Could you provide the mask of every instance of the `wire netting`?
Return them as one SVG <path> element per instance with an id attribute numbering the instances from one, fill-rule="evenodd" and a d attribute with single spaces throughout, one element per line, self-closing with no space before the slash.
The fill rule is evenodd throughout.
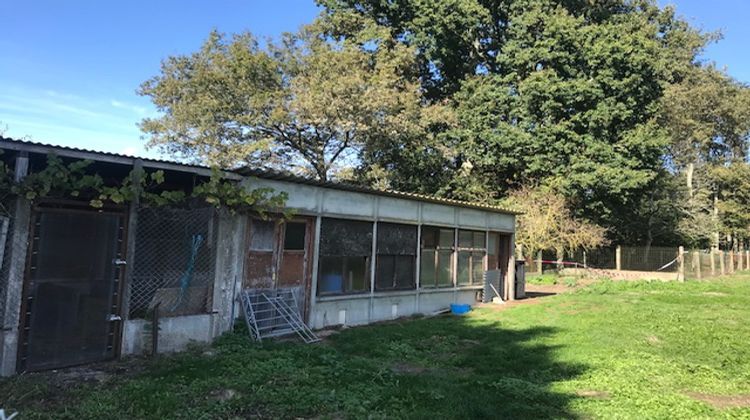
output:
<path id="1" fill-rule="evenodd" d="M 679 251 L 679 247 L 641 247 L 621 246 L 621 270 L 676 272 L 678 269 L 677 259 Z"/>
<path id="2" fill-rule="evenodd" d="M 143 318 L 149 316 L 154 307 L 158 304 L 160 316 L 174 316 L 205 313 L 210 312 L 215 269 L 216 249 L 216 216 L 213 208 L 186 209 L 158 208 L 141 208 L 138 212 L 138 218 L 135 236 L 135 249 L 130 293 L 129 310 L 131 318 Z"/>

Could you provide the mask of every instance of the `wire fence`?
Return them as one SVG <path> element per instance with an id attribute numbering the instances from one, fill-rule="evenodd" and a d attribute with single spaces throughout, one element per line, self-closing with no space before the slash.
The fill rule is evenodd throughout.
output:
<path id="1" fill-rule="evenodd" d="M 214 208 L 184 209 L 160 208 L 143 208 L 138 211 L 133 266 L 129 305 L 130 318 L 146 318 L 158 303 L 160 316 L 176 316 L 205 313 L 210 312 L 215 270 L 216 250 L 216 231 L 217 219 Z"/>

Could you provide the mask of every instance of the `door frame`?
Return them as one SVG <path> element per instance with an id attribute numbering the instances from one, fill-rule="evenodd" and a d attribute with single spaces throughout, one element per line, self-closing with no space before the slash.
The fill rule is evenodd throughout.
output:
<path id="1" fill-rule="evenodd" d="M 304 222 L 306 225 L 305 233 L 304 272 L 304 277 L 300 286 L 304 295 L 302 305 L 302 314 L 303 321 L 308 322 L 309 318 L 312 286 L 313 262 L 313 256 L 315 252 L 315 246 L 314 239 L 316 219 L 314 216 L 302 215 L 295 215 L 287 219 L 283 216 L 279 214 L 269 214 L 265 220 L 271 220 L 275 222 L 273 237 L 271 274 L 273 282 L 272 288 L 275 289 L 279 288 L 279 280 L 278 275 L 282 261 L 285 229 L 286 222 Z M 245 283 L 248 275 L 247 258 L 250 251 L 250 245 L 252 238 L 253 220 L 264 220 L 262 217 L 255 215 L 249 215 L 247 226 L 245 233 L 245 241 L 246 245 L 243 248 L 243 260 L 242 289 L 246 287 Z M 279 221 L 283 222 L 284 226 L 281 228 Z"/>
<path id="2" fill-rule="evenodd" d="M 128 225 L 128 205 L 105 204 L 102 208 L 92 208 L 88 202 L 62 199 L 44 199 L 32 205 L 29 219 L 27 248 L 23 279 L 18 327 L 19 337 L 16 354 L 16 370 L 19 374 L 27 370 L 23 359 L 26 354 L 24 342 L 27 342 L 27 317 L 28 295 L 31 290 L 31 272 L 33 241 L 36 234 L 36 218 L 41 211 L 51 212 L 87 214 L 98 213 L 112 214 L 119 217 L 121 229 L 118 236 L 118 241 L 120 245 L 118 250 L 119 258 L 129 263 L 127 251 Z M 110 311 L 121 318 L 115 321 L 112 333 L 112 357 L 102 360 L 106 361 L 120 359 L 123 328 L 125 318 L 122 313 L 123 307 L 123 295 L 125 288 L 125 268 L 117 268 L 117 284 L 113 304 L 118 309 Z M 60 366 L 50 369 L 55 369 L 83 365 L 97 362 L 84 362 L 86 363 Z"/>

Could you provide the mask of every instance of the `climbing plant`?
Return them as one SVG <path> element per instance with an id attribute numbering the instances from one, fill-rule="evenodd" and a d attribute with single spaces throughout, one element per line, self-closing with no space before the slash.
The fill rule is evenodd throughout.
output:
<path id="1" fill-rule="evenodd" d="M 224 208 L 232 213 L 243 212 L 257 212 L 263 215 L 270 211 L 282 211 L 287 197 L 286 193 L 276 193 L 270 188 L 247 189 L 240 183 L 225 178 L 222 171 L 213 168 L 211 176 L 195 185 L 189 194 L 183 190 L 172 190 L 164 188 L 165 175 L 163 170 L 147 171 L 141 168 L 134 169 L 125 177 L 118 181 L 106 181 L 101 175 L 91 172 L 89 168 L 93 162 L 89 160 L 78 160 L 67 163 L 57 156 L 49 154 L 44 168 L 29 174 L 17 183 L 13 178 L 11 169 L 4 163 L 0 163 L 0 200 L 5 201 L 11 197 L 22 197 L 31 201 L 47 198 L 68 198 L 86 200 L 92 208 L 101 208 L 107 203 L 121 204 L 134 201 L 137 197 L 142 205 L 152 207 L 172 205 L 177 206 L 196 200 L 201 200 L 217 208 Z"/>

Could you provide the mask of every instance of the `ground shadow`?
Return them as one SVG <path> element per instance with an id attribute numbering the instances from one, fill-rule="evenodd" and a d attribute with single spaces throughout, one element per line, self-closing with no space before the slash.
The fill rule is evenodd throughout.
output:
<path id="1" fill-rule="evenodd" d="M 451 418 L 506 418 L 573 418 L 577 415 L 569 410 L 569 402 L 577 396 L 554 391 L 551 386 L 554 382 L 570 380 L 584 373 L 586 366 L 559 362 L 555 355 L 556 347 L 549 344 L 549 338 L 561 332 L 557 328 L 537 327 L 517 330 L 505 328 L 498 323 L 479 323 L 474 319 L 447 315 L 435 318 L 398 322 L 378 326 L 357 328 L 335 336 L 333 345 L 338 351 L 351 357 L 381 359 L 398 378 L 388 393 L 389 401 L 407 402 L 380 412 L 388 416 Z"/>

